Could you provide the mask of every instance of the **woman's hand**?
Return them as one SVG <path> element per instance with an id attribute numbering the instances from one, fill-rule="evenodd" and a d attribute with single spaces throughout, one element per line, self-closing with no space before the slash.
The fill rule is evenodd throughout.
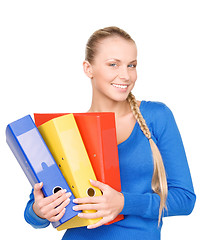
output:
<path id="1" fill-rule="evenodd" d="M 96 210 L 96 212 L 94 213 L 79 213 L 78 216 L 82 218 L 92 219 L 97 218 L 103 218 L 95 224 L 91 225 L 88 226 L 88 229 L 92 229 L 98 227 L 111 221 L 115 219 L 122 210 L 124 205 L 124 198 L 123 194 L 115 190 L 107 185 L 97 181 L 90 180 L 91 184 L 96 187 L 100 189 L 103 193 L 103 195 L 101 196 L 91 197 L 81 198 L 77 198 L 73 200 L 76 203 L 80 204 L 73 207 L 74 211 L 83 210 Z"/>
<path id="2" fill-rule="evenodd" d="M 34 195 L 35 201 L 33 205 L 33 209 L 37 216 L 41 218 L 49 220 L 50 222 L 54 222 L 60 220 L 63 216 L 65 212 L 65 207 L 69 204 L 70 200 L 69 198 L 71 195 L 71 193 L 66 193 L 66 189 L 61 190 L 54 194 L 48 197 L 44 197 L 43 193 L 42 192 L 43 183 L 36 183 L 34 187 Z"/>

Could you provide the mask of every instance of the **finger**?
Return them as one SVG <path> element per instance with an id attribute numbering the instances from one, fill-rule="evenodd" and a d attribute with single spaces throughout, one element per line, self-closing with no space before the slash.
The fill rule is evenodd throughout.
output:
<path id="1" fill-rule="evenodd" d="M 35 200 L 38 200 L 44 198 L 44 196 L 41 189 L 42 189 L 43 185 L 43 182 L 39 183 L 38 183 L 34 185 L 34 192 Z"/>
<path id="2" fill-rule="evenodd" d="M 99 210 L 101 209 L 100 204 L 84 204 L 82 205 L 75 205 L 73 208 L 73 210 L 77 211 L 90 210 Z"/>
<path id="3" fill-rule="evenodd" d="M 41 209 L 40 213 L 41 213 L 42 218 L 45 218 L 51 221 L 51 218 L 56 216 L 58 214 L 69 204 L 70 200 L 71 199 L 66 197 L 68 196 L 64 196 L 69 194 L 64 194 L 64 195 L 55 201 L 50 204 L 44 204 L 43 201 L 44 199 L 39 203 L 38 204 L 39 209 Z M 65 200 L 65 201 L 62 200 L 66 199 Z"/>
<path id="4" fill-rule="evenodd" d="M 80 198 L 75 198 L 73 201 L 74 203 L 79 204 L 86 204 L 90 203 L 94 204 L 98 203 L 103 202 L 103 200 L 102 196 L 98 196 L 94 197 L 90 197 Z"/>
<path id="5" fill-rule="evenodd" d="M 63 212 L 63 208 L 64 210 L 69 203 L 70 201 L 69 197 L 68 199 L 67 199 L 63 202 L 57 207 L 53 209 L 49 212 L 49 214 L 48 218 L 54 217 L 58 215 L 58 213 L 59 215 L 62 210 Z"/>
<path id="6" fill-rule="evenodd" d="M 60 220 L 63 216 L 65 214 L 66 208 L 64 208 L 59 214 L 48 219 L 50 222 L 55 222 Z"/>
<path id="7" fill-rule="evenodd" d="M 99 188 L 102 192 L 108 189 L 110 187 L 108 185 L 103 183 L 99 181 L 97 181 L 90 179 L 90 183 L 95 187 Z"/>
<path id="8" fill-rule="evenodd" d="M 38 190 L 37 191 L 41 189 L 42 189 L 43 185 L 43 182 L 39 182 L 41 183 L 36 183 L 34 186 L 34 190 Z"/>
<path id="9" fill-rule="evenodd" d="M 63 189 L 54 194 L 43 199 L 42 202 L 43 205 L 48 205 L 55 201 L 65 193 L 66 193 L 67 190 L 65 189 Z"/>
<path id="10" fill-rule="evenodd" d="M 83 213 L 83 212 L 78 214 L 78 217 L 88 219 L 94 219 L 102 217 L 101 216 L 101 214 L 97 211 L 98 212 L 88 213 Z"/>
<path id="11" fill-rule="evenodd" d="M 101 226 L 104 225 L 104 224 L 109 222 L 110 220 L 106 218 L 102 218 L 102 219 L 97 222 L 97 223 L 90 225 L 87 226 L 88 229 L 93 229 Z"/>
<path id="12" fill-rule="evenodd" d="M 71 194 L 71 192 L 67 192 L 69 193 L 64 194 L 59 197 L 49 205 L 53 208 L 56 208 L 60 205 L 65 201 L 70 198 Z"/>

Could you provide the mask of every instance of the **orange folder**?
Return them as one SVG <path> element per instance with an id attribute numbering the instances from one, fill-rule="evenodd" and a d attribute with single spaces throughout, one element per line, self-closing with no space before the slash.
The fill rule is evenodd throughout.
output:
<path id="1" fill-rule="evenodd" d="M 76 122 L 87 152 L 96 176 L 97 180 L 109 185 L 117 191 L 121 191 L 121 186 L 119 166 L 118 152 L 116 135 L 115 118 L 114 113 L 104 112 L 99 112 L 95 113 L 73 113 Z M 35 113 L 34 117 L 37 127 L 48 121 L 52 119 L 67 114 L 65 113 L 47 114 L 43 114 Z M 124 219 L 124 215 L 118 215 L 114 220 L 108 223 L 109 224 Z"/>

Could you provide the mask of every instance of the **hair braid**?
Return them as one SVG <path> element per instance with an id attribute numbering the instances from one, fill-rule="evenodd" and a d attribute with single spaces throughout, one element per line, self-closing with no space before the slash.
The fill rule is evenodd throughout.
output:
<path id="1" fill-rule="evenodd" d="M 160 196 L 159 221 L 159 225 L 161 220 L 163 209 L 166 208 L 166 200 L 168 192 L 166 176 L 165 170 L 162 158 L 159 150 L 152 138 L 151 135 L 150 131 L 141 113 L 134 95 L 130 93 L 127 99 L 130 104 L 130 106 L 134 116 L 139 124 L 140 127 L 142 131 L 147 138 L 149 140 L 152 152 L 154 165 L 154 169 L 152 181 L 152 190 Z"/>

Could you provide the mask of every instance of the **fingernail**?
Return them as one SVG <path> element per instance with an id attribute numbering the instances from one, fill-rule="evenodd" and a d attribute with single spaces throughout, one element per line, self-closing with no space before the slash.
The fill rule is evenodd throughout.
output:
<path id="1" fill-rule="evenodd" d="M 78 213 L 78 217 L 82 217 L 84 215 L 82 213 Z"/>
<path id="2" fill-rule="evenodd" d="M 77 211 L 78 209 L 77 205 L 76 207 L 75 205 L 73 208 L 74 211 Z"/>
<path id="3" fill-rule="evenodd" d="M 70 197 L 71 196 L 71 192 L 67 192 L 69 193 L 66 193 L 66 197 Z"/>
<path id="4" fill-rule="evenodd" d="M 73 200 L 74 203 L 78 203 L 78 200 L 76 199 Z"/>
<path id="5" fill-rule="evenodd" d="M 68 190 L 64 189 L 63 188 L 62 193 L 66 193 L 67 191 Z"/>

